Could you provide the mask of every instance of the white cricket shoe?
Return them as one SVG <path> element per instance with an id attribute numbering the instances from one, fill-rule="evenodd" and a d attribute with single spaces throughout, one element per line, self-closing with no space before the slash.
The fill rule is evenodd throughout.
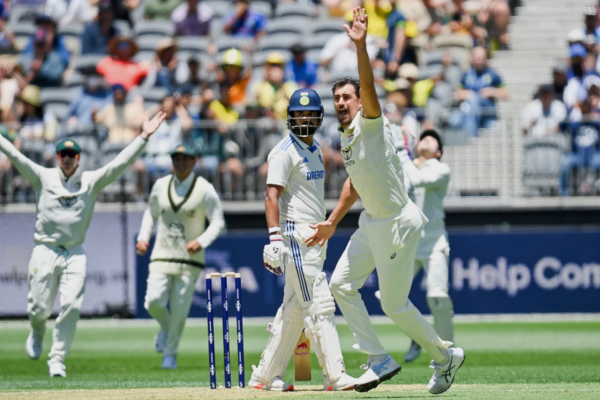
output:
<path id="1" fill-rule="evenodd" d="M 275 377 L 272 382 L 268 384 L 260 381 L 257 370 L 259 370 L 256 366 L 252 365 L 253 373 L 248 383 L 248 387 L 260 390 L 279 391 L 285 392 L 294 390 L 293 384 L 287 383 L 283 381 L 280 377 Z"/>
<path id="2" fill-rule="evenodd" d="M 390 379 L 401 371 L 401 366 L 389 355 L 382 361 L 369 361 L 368 364 L 360 367 L 367 370 L 361 377 L 357 378 L 354 389 L 359 392 L 366 392 L 375 388 L 381 383 Z"/>
<path id="3" fill-rule="evenodd" d="M 175 356 L 168 355 L 164 355 L 163 357 L 162 366 L 161 364 L 162 369 L 169 369 L 173 370 L 178 368 Z"/>
<path id="4" fill-rule="evenodd" d="M 26 351 L 30 359 L 35 360 L 39 359 L 41 355 L 43 346 L 43 333 L 41 336 L 34 334 L 34 331 L 32 330 L 29 335 L 26 341 Z"/>
<path id="5" fill-rule="evenodd" d="M 61 377 L 65 378 L 67 377 L 65 365 L 59 361 L 51 360 L 48 361 L 49 375 L 51 377 Z"/>
<path id="6" fill-rule="evenodd" d="M 465 360 L 465 354 L 463 348 L 449 348 L 448 350 L 449 361 L 444 365 L 438 365 L 432 360 L 430 367 L 435 371 L 428 385 L 429 392 L 433 394 L 441 394 L 448 390 L 454 381 L 456 371 L 461 367 Z"/>
<path id="7" fill-rule="evenodd" d="M 168 336 L 168 332 L 162 329 L 161 328 L 155 338 L 155 350 L 160 353 L 162 353 L 163 352 L 166 345 L 167 338 Z"/>
<path id="8" fill-rule="evenodd" d="M 416 360 L 421 355 L 422 349 L 420 345 L 413 340 L 409 349 L 405 356 L 405 362 L 412 362 Z"/>
<path id="9" fill-rule="evenodd" d="M 356 378 L 354 378 L 345 373 L 335 382 L 331 383 L 328 375 L 324 375 L 324 386 L 323 391 L 343 391 L 352 390 L 356 382 Z"/>

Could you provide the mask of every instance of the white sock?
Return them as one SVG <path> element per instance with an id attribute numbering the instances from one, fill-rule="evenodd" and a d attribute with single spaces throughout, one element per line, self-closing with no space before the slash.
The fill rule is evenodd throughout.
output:
<path id="1" fill-rule="evenodd" d="M 370 355 L 369 358 L 369 362 L 380 362 L 385 360 L 388 356 L 388 354 L 383 354 L 379 355 Z"/>

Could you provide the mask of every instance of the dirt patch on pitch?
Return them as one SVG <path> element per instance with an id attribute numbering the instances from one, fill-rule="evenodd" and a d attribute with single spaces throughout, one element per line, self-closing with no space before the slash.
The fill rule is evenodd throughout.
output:
<path id="1" fill-rule="evenodd" d="M 118 399 L 137 400 L 182 399 L 200 399 L 204 400 L 215 399 L 231 400 L 236 399 L 260 399 L 267 398 L 272 399 L 294 397 L 318 397 L 342 395 L 345 397 L 354 395 L 358 396 L 365 395 L 356 392 L 332 393 L 321 391 L 322 386 L 300 386 L 293 392 L 281 393 L 237 388 L 212 390 L 205 388 L 165 388 L 143 389 L 107 390 L 79 390 L 0 393 L 0 400 L 11 399 L 28 400 L 32 399 L 57 400 L 83 399 L 90 400 L 114 400 Z M 427 393 L 426 387 L 422 385 L 385 385 L 368 393 L 373 394 L 384 392 L 420 392 Z M 454 385 L 457 389 L 460 385 Z"/>

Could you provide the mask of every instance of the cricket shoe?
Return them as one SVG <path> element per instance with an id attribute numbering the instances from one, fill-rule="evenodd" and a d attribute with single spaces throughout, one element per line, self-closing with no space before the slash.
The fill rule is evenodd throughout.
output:
<path id="1" fill-rule="evenodd" d="M 166 345 L 167 338 L 168 336 L 168 332 L 162 329 L 161 328 L 155 338 L 155 350 L 160 353 L 162 353 L 163 352 Z"/>
<path id="2" fill-rule="evenodd" d="M 65 378 L 67 377 L 65 365 L 62 362 L 53 360 L 49 360 L 48 362 L 49 374 L 50 377 L 61 377 Z"/>
<path id="3" fill-rule="evenodd" d="M 323 391 L 346 391 L 354 389 L 354 386 L 356 382 L 356 378 L 354 378 L 345 373 L 335 382 L 332 384 L 328 375 L 324 375 L 324 386 Z"/>
<path id="4" fill-rule="evenodd" d="M 416 360 L 421 354 L 422 350 L 421 346 L 413 340 L 409 349 L 405 356 L 405 362 L 412 362 Z"/>
<path id="5" fill-rule="evenodd" d="M 433 394 L 440 394 L 446 392 L 452 384 L 454 380 L 456 371 L 461 367 L 465 360 L 465 354 L 463 348 L 448 348 L 448 353 L 449 361 L 444 365 L 437 365 L 433 360 L 431 363 L 430 368 L 434 369 L 434 373 L 428 385 L 429 392 Z"/>
<path id="6" fill-rule="evenodd" d="M 253 365 L 252 367 L 254 371 L 248 384 L 249 387 L 260 390 L 279 391 L 285 392 L 294 390 L 293 384 L 287 383 L 283 381 L 280 377 L 275 377 L 270 384 L 266 384 L 260 381 L 257 371 L 259 369 Z"/>
<path id="7" fill-rule="evenodd" d="M 26 342 L 26 351 L 30 359 L 35 360 L 39 359 L 41 355 L 43 346 L 43 335 L 36 335 L 33 330 L 31 330 Z"/>
<path id="8" fill-rule="evenodd" d="M 161 367 L 163 369 L 168 369 L 173 370 L 178 368 L 175 356 L 168 355 L 164 355 Z"/>
<path id="9" fill-rule="evenodd" d="M 367 392 L 377 387 L 381 383 L 390 379 L 401 371 L 401 367 L 391 356 L 387 355 L 385 359 L 381 361 L 370 360 L 367 365 L 360 366 L 367 371 L 360 377 L 356 381 L 354 389 L 359 392 Z"/>

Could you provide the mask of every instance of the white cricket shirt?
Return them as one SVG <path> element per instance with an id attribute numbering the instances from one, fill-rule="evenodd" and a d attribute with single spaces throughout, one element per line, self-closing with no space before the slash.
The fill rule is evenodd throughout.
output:
<path id="1" fill-rule="evenodd" d="M 141 153 L 147 141 L 139 136 L 129 145 L 112 161 L 98 170 L 82 172 L 79 169 L 67 179 L 60 168 L 44 168 L 32 162 L 17 150 L 10 142 L 0 135 L 0 149 L 8 158 L 35 190 L 37 211 L 34 236 L 35 243 L 68 248 L 80 245 L 84 242 L 87 230 L 91 221 L 96 200 L 102 189 L 115 180 L 136 157 Z"/>
<path id="2" fill-rule="evenodd" d="M 429 221 L 424 227 L 422 239 L 419 244 L 419 251 L 426 248 L 432 251 L 436 245 L 442 246 L 445 242 L 447 244 L 445 225 L 445 212 L 443 206 L 443 200 L 446 195 L 448 186 L 450 179 L 450 169 L 448 165 L 440 162 L 438 159 L 429 159 L 419 165 L 410 160 L 406 160 L 403 164 L 407 188 L 413 187 L 415 202 L 429 220 Z M 440 243 L 442 237 L 445 239 Z"/>
<path id="3" fill-rule="evenodd" d="M 386 117 L 382 116 L 373 119 L 363 118 L 361 109 L 357 114 L 349 127 L 345 129 L 339 128 L 341 135 L 342 153 L 346 169 L 354 187 L 360 196 L 361 200 L 366 212 L 373 217 L 393 217 L 395 213 L 399 214 L 401 210 L 409 201 L 403 180 L 403 170 L 392 139 L 390 124 Z"/>
<path id="4" fill-rule="evenodd" d="M 322 153 L 318 143 L 314 139 L 314 144 L 310 147 L 293 134 L 289 132 L 289 136 L 279 142 L 270 153 L 268 157 L 268 169 L 267 184 L 285 187 L 283 193 L 279 200 L 279 214 L 280 224 L 284 224 L 288 220 L 303 223 L 315 223 L 325 220 L 324 185 L 325 171 Z"/>
<path id="5" fill-rule="evenodd" d="M 205 249 L 212 244 L 223 230 L 225 226 L 222 208 L 219 198 L 212 184 L 192 172 L 188 177 L 181 181 L 174 175 L 169 175 L 157 180 L 152 189 L 137 240 L 142 241 L 150 241 L 155 224 L 158 220 L 157 233 L 153 251 L 150 258 L 150 271 L 168 274 L 182 274 L 191 275 L 198 272 L 205 264 Z M 187 242 L 196 239 L 203 248 L 198 252 L 190 255 L 186 249 Z M 210 220 L 209 225 L 205 227 L 206 219 Z"/>

